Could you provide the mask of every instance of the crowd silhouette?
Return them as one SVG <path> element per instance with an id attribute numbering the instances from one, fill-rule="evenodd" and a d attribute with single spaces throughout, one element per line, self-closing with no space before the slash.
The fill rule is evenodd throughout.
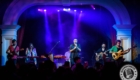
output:
<path id="1" fill-rule="evenodd" d="M 119 76 L 119 71 L 121 66 L 115 66 L 117 65 L 113 62 L 108 62 L 103 65 L 105 66 L 100 65 L 100 63 L 96 63 L 95 66 L 91 67 L 88 66 L 88 62 L 84 62 L 86 63 L 82 64 L 80 58 L 78 57 L 74 59 L 75 64 L 71 67 L 69 62 L 65 62 L 63 66 L 60 66 L 58 69 L 55 64 L 55 63 L 48 59 L 43 62 L 39 63 L 38 67 L 31 63 L 19 65 L 14 65 L 14 62 L 12 61 L 7 61 L 5 66 L 1 66 L 0 69 L 1 76 L 1 80 L 59 80 L 57 79 L 66 80 L 106 80 L 104 79 L 111 80 L 121 80 Z M 123 65 L 126 64 L 125 62 Z"/>

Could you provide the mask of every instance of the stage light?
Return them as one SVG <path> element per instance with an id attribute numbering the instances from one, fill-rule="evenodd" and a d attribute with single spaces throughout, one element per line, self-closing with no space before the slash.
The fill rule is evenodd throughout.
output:
<path id="1" fill-rule="evenodd" d="M 41 9 L 38 9 L 38 11 L 41 11 Z"/>
<path id="2" fill-rule="evenodd" d="M 82 11 L 81 12 L 82 14 Z"/>
<path id="3" fill-rule="evenodd" d="M 70 8 L 63 8 L 63 11 L 70 11 Z"/>
<path id="4" fill-rule="evenodd" d="M 94 5 L 91 5 L 92 9 L 95 10 L 95 9 Z"/>
<path id="5" fill-rule="evenodd" d="M 38 9 L 39 12 L 40 10 L 40 12 L 44 10 L 40 9 Z"/>
<path id="6" fill-rule="evenodd" d="M 46 10 L 45 8 L 44 12 L 48 11 Z"/>
<path id="7" fill-rule="evenodd" d="M 63 7 L 63 11 L 66 11 L 65 7 L 64 9 Z"/>
<path id="8" fill-rule="evenodd" d="M 61 10 L 56 10 L 59 12 Z"/>
<path id="9" fill-rule="evenodd" d="M 75 10 L 74 10 L 75 12 L 77 11 Z"/>

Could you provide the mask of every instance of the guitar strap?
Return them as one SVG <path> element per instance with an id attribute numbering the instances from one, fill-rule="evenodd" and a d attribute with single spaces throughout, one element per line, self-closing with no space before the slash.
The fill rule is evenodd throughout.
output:
<path id="1" fill-rule="evenodd" d="M 11 57 L 10 54 L 9 56 L 8 54 L 7 57 L 10 61 Z M 14 52 L 16 50 L 17 46 L 14 48 Z"/>
<path id="2" fill-rule="evenodd" d="M 16 46 L 14 49 L 14 51 L 16 51 L 17 45 Z"/>

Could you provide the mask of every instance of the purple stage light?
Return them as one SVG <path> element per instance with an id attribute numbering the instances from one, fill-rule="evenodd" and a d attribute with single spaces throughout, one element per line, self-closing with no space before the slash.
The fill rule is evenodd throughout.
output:
<path id="1" fill-rule="evenodd" d="M 45 8 L 44 12 L 48 11 L 46 10 Z"/>
<path id="2" fill-rule="evenodd" d="M 59 12 L 61 10 L 56 10 Z"/>
<path id="3" fill-rule="evenodd" d="M 40 9 L 38 9 L 38 11 L 43 11 Z"/>
<path id="4" fill-rule="evenodd" d="M 68 11 L 70 11 L 70 8 L 68 8 Z"/>
<path id="5" fill-rule="evenodd" d="M 63 8 L 63 11 L 70 11 L 70 8 Z"/>
<path id="6" fill-rule="evenodd" d="M 75 10 L 74 10 L 75 12 L 77 11 Z"/>
<path id="7" fill-rule="evenodd" d="M 92 9 L 95 10 L 95 9 L 94 5 L 91 5 Z"/>
<path id="8" fill-rule="evenodd" d="M 63 11 L 66 11 L 65 7 L 64 9 L 63 7 Z"/>
<path id="9" fill-rule="evenodd" d="M 81 12 L 82 14 L 82 11 Z"/>

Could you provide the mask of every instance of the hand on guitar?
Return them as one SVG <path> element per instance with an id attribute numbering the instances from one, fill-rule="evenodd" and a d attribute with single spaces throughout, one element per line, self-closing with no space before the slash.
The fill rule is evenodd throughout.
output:
<path id="1" fill-rule="evenodd" d="M 13 55 L 13 53 L 8 53 L 11 55 Z"/>
<path id="2" fill-rule="evenodd" d="M 106 52 L 102 53 L 106 56 L 108 56 L 108 54 Z"/>
<path id="3" fill-rule="evenodd" d="M 16 51 L 13 52 L 8 54 L 13 55 L 17 55 L 18 52 Z"/>
<path id="4" fill-rule="evenodd" d="M 18 55 L 18 53 L 19 52 L 15 51 L 14 50 L 13 55 Z"/>
<path id="5" fill-rule="evenodd" d="M 131 49 L 132 48 L 128 48 L 127 52 L 129 52 Z"/>

